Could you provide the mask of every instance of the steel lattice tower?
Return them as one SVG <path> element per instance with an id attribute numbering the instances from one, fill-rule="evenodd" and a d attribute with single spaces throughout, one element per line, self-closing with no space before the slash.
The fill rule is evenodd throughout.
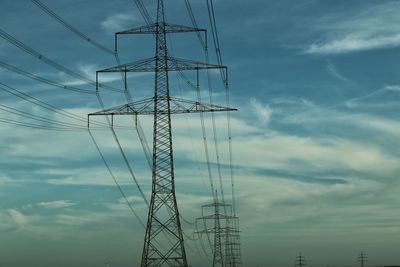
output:
<path id="1" fill-rule="evenodd" d="M 239 266 L 240 263 L 235 260 L 232 254 L 232 250 L 231 239 L 232 234 L 238 234 L 239 231 L 237 229 L 230 226 L 234 220 L 236 220 L 239 218 L 227 214 L 227 210 L 232 209 L 231 205 L 226 204 L 219 202 L 217 193 L 215 193 L 215 198 L 213 203 L 202 206 L 202 217 L 196 218 L 196 229 L 200 221 L 204 222 L 205 229 L 196 231 L 195 234 L 213 234 L 214 239 L 213 250 L 213 267 L 218 267 L 233 266 L 231 267 Z M 209 215 L 204 215 L 204 210 L 209 208 L 213 208 L 213 213 Z M 207 221 L 213 221 L 213 227 L 207 227 Z M 225 210 L 222 214 L 221 212 L 221 208 Z M 225 246 L 225 250 L 223 250 L 223 245 Z M 223 251 L 226 251 L 224 256 Z M 224 242 L 221 240 L 225 239 Z"/>
<path id="2" fill-rule="evenodd" d="M 219 210 L 218 195 L 216 192 L 216 201 L 214 204 L 215 213 L 214 224 L 214 246 L 213 263 L 213 267 L 219 266 L 223 267 L 224 266 L 222 250 L 221 237 L 221 227 L 220 223 L 221 215 Z"/>
<path id="3" fill-rule="evenodd" d="M 154 97 L 89 114 L 89 116 L 101 115 L 112 116 L 112 123 L 114 115 L 153 115 L 154 120 L 153 133 L 152 178 L 152 189 L 141 263 L 141 267 L 154 266 L 188 266 L 185 250 L 182 230 L 175 192 L 175 185 L 171 123 L 171 114 L 228 111 L 232 111 L 236 109 L 181 99 L 170 96 L 169 81 L 169 71 L 196 71 L 197 81 L 197 87 L 199 87 L 199 71 L 207 69 L 223 69 L 226 73 L 228 69 L 224 66 L 199 62 L 171 57 L 168 53 L 167 34 L 171 33 L 194 32 L 205 32 L 207 30 L 173 24 L 166 23 L 165 19 L 164 0 L 157 0 L 157 21 L 152 24 L 116 33 L 116 51 L 118 47 L 117 43 L 118 35 L 131 34 L 151 34 L 156 37 L 155 56 L 135 62 L 97 71 L 96 73 L 97 91 L 100 73 L 106 73 L 125 72 L 125 85 L 127 82 L 126 78 L 128 72 L 155 72 Z"/>
<path id="4" fill-rule="evenodd" d="M 296 257 L 295 266 L 296 267 L 303 267 L 307 265 L 307 263 L 305 257 L 300 253 L 299 252 L 299 256 Z"/>
<path id="5" fill-rule="evenodd" d="M 187 262 L 175 192 L 172 145 L 171 120 L 169 95 L 168 64 L 168 54 L 164 18 L 164 9 L 163 0 L 158 0 L 156 34 L 156 63 L 154 101 L 153 159 L 152 178 L 152 191 L 150 204 L 141 266 L 161 266 L 164 262 L 171 266 L 187 266 Z M 158 236 L 162 233 L 170 237 L 172 241 L 169 249 L 163 251 L 157 243 Z"/>
<path id="6" fill-rule="evenodd" d="M 367 261 L 367 257 L 365 253 L 363 252 L 362 251 L 359 255 L 358 260 L 359 263 L 360 261 L 360 266 L 363 267 L 365 266 L 365 262 Z"/>

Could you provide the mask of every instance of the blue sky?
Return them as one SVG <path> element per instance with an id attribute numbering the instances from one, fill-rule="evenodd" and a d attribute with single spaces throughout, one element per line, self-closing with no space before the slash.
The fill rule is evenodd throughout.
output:
<path id="1" fill-rule="evenodd" d="M 291 266 L 300 250 L 308 259 L 309 266 L 353 266 L 361 249 L 369 256 L 369 266 L 398 264 L 400 198 L 399 163 L 400 158 L 398 138 L 400 134 L 399 112 L 400 84 L 398 59 L 400 55 L 400 1 L 369 0 L 333 1 L 311 0 L 251 1 L 215 1 L 215 5 L 223 59 L 229 70 L 232 105 L 240 110 L 232 115 L 237 203 L 242 233 L 242 247 L 244 266 Z M 33 129 L 1 123 L 0 194 L 0 266 L 103 266 L 109 260 L 112 266 L 137 266 L 141 255 L 144 231 L 131 213 L 103 164 L 86 131 L 66 132 Z M 80 39 L 52 19 L 30 1 L 1 0 L 0 17 L 1 29 L 51 59 L 92 79 L 96 70 L 116 65 L 114 58 Z M 200 206 L 210 202 L 209 188 L 199 116 L 174 116 L 174 145 L 178 204 L 184 217 L 191 221 L 200 215 Z M 103 45 L 113 50 L 113 33 L 144 24 L 134 4 L 128 0 L 102 1 L 61 1 L 42 1 L 67 21 Z M 100 108 L 94 95 L 87 95 L 52 87 L 0 68 L 0 82 L 65 110 L 83 116 Z M 52 68 L 0 38 L 0 61 L 57 82 L 91 90 L 91 86 Z M 98 129 L 94 134 L 111 166 L 140 217 L 146 222 L 147 208 L 131 180 L 110 132 Z M 138 138 L 133 129 L 120 129 L 117 133 L 139 181 L 148 196 L 150 188 L 150 173 Z M 83 122 L 43 109 L 1 90 L 1 118 L 34 123 L 30 120 L 5 111 L 5 106 L 53 119 L 85 126 Z M 153 56 L 152 37 L 123 37 L 120 43 L 121 62 Z M 171 37 L 171 54 L 203 61 L 196 35 Z M 229 200 L 229 162 L 225 115 L 216 115 L 226 195 Z M 129 81 L 133 96 L 137 99 L 151 95 L 153 75 L 131 75 Z M 182 1 L 166 1 L 167 17 L 170 22 L 191 25 Z M 207 266 L 205 255 L 198 256 L 197 243 L 187 240 L 189 260 L 193 266 Z M 196 95 L 171 73 L 172 92 L 176 95 L 194 99 Z M 204 1 L 191 1 L 200 27 L 209 27 Z M 102 90 L 106 106 L 110 107 L 124 103 L 124 95 Z M 224 94 L 217 74 L 213 73 L 215 102 L 224 105 Z M 141 118 L 144 130 L 151 141 L 151 118 Z M 206 115 L 206 126 L 211 148 L 213 143 L 211 117 Z M 103 76 L 104 81 L 114 86 L 121 86 L 117 76 Z M 145 0 L 146 8 L 154 15 L 155 1 Z M 192 225 L 183 223 L 184 231 L 190 235 L 194 230 Z M 131 120 L 117 119 L 118 125 L 129 126 Z M 207 91 L 203 82 L 204 101 Z M 217 169 L 213 163 L 214 180 Z"/>

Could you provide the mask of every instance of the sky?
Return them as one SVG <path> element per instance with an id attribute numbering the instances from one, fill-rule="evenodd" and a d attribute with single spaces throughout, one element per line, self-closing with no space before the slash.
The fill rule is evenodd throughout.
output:
<path id="1" fill-rule="evenodd" d="M 368 256 L 367 266 L 399 265 L 400 227 L 399 134 L 400 69 L 397 60 L 400 56 L 400 1 L 377 0 L 228 1 L 214 0 L 223 63 L 229 67 L 231 106 L 239 109 L 231 117 L 237 213 L 240 219 L 243 266 L 292 266 L 299 251 L 305 256 L 309 266 L 357 266 L 357 256 L 363 250 Z M 139 266 L 145 230 L 133 215 L 108 172 L 86 130 L 86 114 L 102 109 L 94 95 L 65 90 L 33 80 L 0 67 L 0 139 L 0 266 L 77 266 L 131 266 Z M 97 70 L 117 65 L 115 58 L 73 34 L 29 0 L 0 0 L 0 29 L 42 54 L 41 58 L 50 59 L 93 80 Z M 212 202 L 199 115 L 175 115 L 172 121 L 177 199 L 180 211 L 185 220 L 182 224 L 186 236 L 193 236 L 195 218 L 201 217 L 201 206 Z M 66 21 L 107 48 L 114 49 L 114 32 L 144 25 L 144 20 L 131 0 L 102 1 L 86 0 L 42 1 Z M 94 91 L 94 87 L 45 64 L 39 59 L 0 38 L 0 61 L 58 83 Z M 129 174 L 110 131 L 103 127 L 93 130 L 94 137 L 137 214 L 145 222 L 147 218 L 147 208 Z M 130 118 L 116 118 L 117 134 L 145 195 L 150 196 L 151 174 L 139 140 Z M 153 38 L 149 36 L 123 36 L 118 43 L 122 63 L 154 56 Z M 231 202 L 228 143 L 226 114 L 215 114 L 225 199 Z M 176 57 L 205 61 L 195 34 L 176 34 L 169 38 L 169 52 Z M 133 97 L 137 100 L 152 96 L 154 75 L 148 74 L 130 74 L 128 81 Z M 43 108 L 7 92 L 4 84 L 47 103 L 83 117 L 81 121 Z M 192 266 L 210 266 L 210 251 L 203 252 L 199 244 L 185 237 L 188 260 Z M 166 1 L 167 20 L 172 23 L 191 25 L 183 1 Z M 80 131 L 62 131 L 29 128 L 7 123 L 4 119 L 57 127 L 54 121 L 79 125 Z M 205 127 L 209 143 L 213 182 L 219 188 L 211 115 L 205 114 Z M 196 100 L 196 95 L 192 88 L 171 74 L 171 95 Z M 210 29 L 205 1 L 191 1 L 199 27 Z M 225 106 L 225 94 L 217 72 L 211 72 L 213 84 L 213 102 Z M 100 89 L 106 108 L 127 103 L 123 94 Z M 152 117 L 141 117 L 140 121 L 149 143 L 152 139 Z M 120 76 L 102 75 L 100 79 L 107 85 L 121 88 Z M 15 109 L 51 120 L 38 122 L 14 113 Z M 209 103 L 207 81 L 201 74 L 202 101 Z M 153 18 L 155 11 L 155 1 L 143 0 Z M 211 62 L 217 61 L 211 48 Z M 193 72 L 186 77 L 193 80 Z"/>

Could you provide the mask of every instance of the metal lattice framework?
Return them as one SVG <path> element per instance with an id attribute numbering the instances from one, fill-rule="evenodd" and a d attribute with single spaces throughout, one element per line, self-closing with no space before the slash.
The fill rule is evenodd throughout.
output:
<path id="1" fill-rule="evenodd" d="M 209 112 L 232 111 L 237 109 L 228 108 L 221 106 L 202 103 L 195 101 L 171 97 L 169 97 L 169 110 L 167 109 L 158 109 L 157 112 L 159 114 L 177 114 L 192 113 Z M 155 109 L 154 107 L 156 100 L 153 96 L 152 98 L 142 100 L 130 103 L 90 114 L 91 116 L 102 115 L 129 115 L 133 114 L 140 115 L 155 115 Z M 163 97 L 158 97 L 157 100 L 160 101 L 168 101 L 168 100 Z"/>
<path id="2" fill-rule="evenodd" d="M 226 67 L 224 66 L 214 64 L 210 64 L 189 60 L 173 57 L 167 56 L 163 59 L 165 66 L 168 66 L 168 72 L 177 71 L 197 70 L 216 69 L 226 69 Z M 155 72 L 159 70 L 159 59 L 155 57 L 140 60 L 127 64 L 125 64 L 97 71 L 97 73 L 108 72 Z"/>
<path id="3" fill-rule="evenodd" d="M 239 231 L 234 227 L 232 227 L 232 223 L 239 218 L 228 214 L 228 209 L 232 215 L 232 207 L 231 205 L 219 202 L 217 193 L 215 193 L 215 198 L 213 203 L 202 206 L 202 217 L 196 218 L 196 227 L 197 229 L 200 223 L 206 228 L 198 231 L 194 232 L 199 235 L 205 234 L 207 235 L 212 234 L 214 239 L 213 250 L 213 259 L 212 266 L 216 267 L 237 266 L 238 264 L 237 260 L 232 253 L 232 235 L 238 235 Z M 213 213 L 208 215 L 204 215 L 207 209 L 212 209 Z M 208 227 L 207 221 L 213 221 L 213 227 Z M 222 208 L 224 211 L 220 212 Z"/>
<path id="4" fill-rule="evenodd" d="M 152 179 L 152 190 L 142 256 L 141 266 L 188 266 L 186 255 L 180 219 L 175 192 L 175 184 L 171 126 L 171 114 L 225 111 L 232 111 L 236 109 L 176 98 L 170 96 L 168 73 L 172 71 L 197 71 L 197 84 L 200 70 L 213 69 L 221 69 L 227 71 L 226 66 L 205 63 L 181 59 L 169 56 L 166 37 L 167 33 L 190 32 L 204 32 L 206 30 L 166 23 L 165 21 L 163 0 L 157 0 L 157 21 L 153 24 L 116 33 L 116 49 L 117 47 L 117 36 L 125 34 L 154 34 L 156 38 L 156 51 L 154 57 L 97 71 L 96 76 L 97 89 L 99 85 L 99 75 L 103 73 L 124 72 L 126 81 L 127 72 L 155 72 L 155 80 L 154 97 L 89 114 L 89 116 L 108 115 L 153 115 L 154 119 L 153 132 Z"/>
<path id="5" fill-rule="evenodd" d="M 303 267 L 307 266 L 307 262 L 305 258 L 302 254 L 301 251 L 298 256 L 296 258 L 295 263 L 295 267 Z"/>
<path id="6" fill-rule="evenodd" d="M 368 258 L 364 252 L 362 252 L 359 254 L 358 261 L 360 263 L 360 267 L 364 267 L 366 262 L 369 260 L 367 260 Z"/>

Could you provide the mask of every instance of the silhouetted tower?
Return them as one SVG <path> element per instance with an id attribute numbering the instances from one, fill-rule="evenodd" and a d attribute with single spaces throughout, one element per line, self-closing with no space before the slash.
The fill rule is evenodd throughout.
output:
<path id="1" fill-rule="evenodd" d="M 221 213 L 221 209 L 227 210 L 231 210 L 231 205 L 226 204 L 219 202 L 217 193 L 215 193 L 214 202 L 210 204 L 204 205 L 202 207 L 202 217 L 196 219 L 196 229 L 200 221 L 204 223 L 205 229 L 196 231 L 195 234 L 212 234 L 214 239 L 213 246 L 213 267 L 238 266 L 233 263 L 232 259 L 230 241 L 228 238 L 232 235 L 231 234 L 237 231 L 236 229 L 231 227 L 231 222 L 238 218 L 233 216 L 225 214 L 226 212 Z M 206 209 L 212 209 L 213 213 L 209 215 L 204 215 Z M 207 227 L 207 221 L 213 221 L 213 227 Z M 224 256 L 223 251 L 226 251 Z"/>
<path id="2" fill-rule="evenodd" d="M 113 120 L 114 115 L 153 115 L 154 120 L 153 127 L 152 183 L 152 190 L 142 257 L 141 266 L 188 266 L 186 256 L 180 219 L 175 192 L 175 183 L 173 157 L 171 123 L 171 114 L 203 112 L 232 111 L 236 109 L 201 103 L 194 101 L 181 99 L 170 96 L 168 72 L 173 71 L 196 71 L 197 77 L 197 84 L 199 88 L 199 71 L 207 69 L 222 69 L 227 73 L 227 68 L 223 66 L 175 58 L 168 54 L 167 34 L 183 32 L 207 32 L 203 29 L 165 23 L 164 0 L 157 0 L 157 18 L 155 23 L 116 33 L 116 49 L 118 49 L 117 42 L 118 35 L 133 34 L 152 34 L 156 37 L 155 56 L 135 62 L 101 70 L 96 72 L 97 90 L 99 82 L 99 74 L 108 73 L 123 72 L 127 84 L 127 72 L 155 72 L 155 79 L 154 96 L 150 98 L 89 114 L 89 116 L 102 115 L 111 115 Z"/>
<path id="3" fill-rule="evenodd" d="M 359 262 L 361 267 L 364 267 L 365 262 L 367 261 L 367 257 L 365 253 L 363 252 L 362 252 L 359 254 L 358 261 Z"/>
<path id="4" fill-rule="evenodd" d="M 304 256 L 303 256 L 300 251 L 299 256 L 296 257 L 295 266 L 296 267 L 303 267 L 307 265 L 307 263 Z"/>
<path id="5" fill-rule="evenodd" d="M 213 266 L 219 266 L 224 267 L 222 250 L 221 235 L 221 231 L 220 218 L 221 216 L 218 203 L 218 194 L 216 191 L 216 202 L 214 206 L 215 212 L 214 217 L 215 215 L 214 222 L 214 247 L 213 262 Z"/>
<path id="6" fill-rule="evenodd" d="M 227 231 L 227 237 L 226 235 L 227 241 L 226 245 L 227 253 L 226 259 L 227 263 L 226 266 L 232 267 L 236 267 L 241 266 L 242 263 L 241 258 L 241 250 L 240 233 L 238 225 L 239 223 L 239 218 L 234 215 L 233 214 L 233 218 L 227 222 L 229 231 Z"/>

